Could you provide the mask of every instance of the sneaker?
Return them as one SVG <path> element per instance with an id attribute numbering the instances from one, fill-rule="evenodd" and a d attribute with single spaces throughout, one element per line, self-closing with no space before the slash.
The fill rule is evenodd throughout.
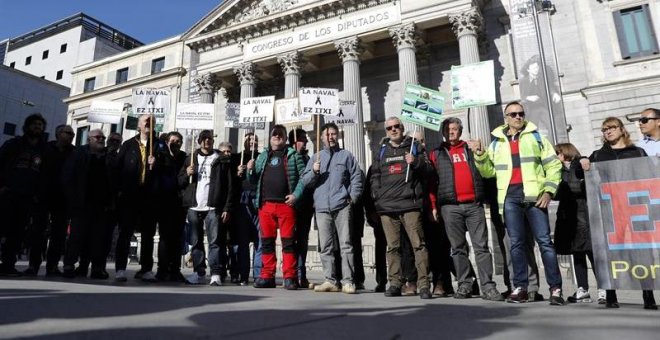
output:
<path id="1" fill-rule="evenodd" d="M 432 294 L 429 288 L 422 288 L 421 290 L 420 288 L 419 294 L 421 299 L 432 299 Z"/>
<path id="2" fill-rule="evenodd" d="M 528 294 L 526 290 L 524 288 L 520 287 L 516 287 L 506 300 L 506 302 L 511 303 L 524 303 L 528 301 Z"/>
<path id="3" fill-rule="evenodd" d="M 618 301 L 608 302 L 606 300 L 606 308 L 615 308 L 615 309 L 620 307 L 618 303 Z"/>
<path id="4" fill-rule="evenodd" d="M 472 296 L 472 291 L 471 287 L 463 285 L 460 285 L 454 295 L 455 300 L 456 299 L 464 299 L 471 298 Z"/>
<path id="5" fill-rule="evenodd" d="M 402 295 L 401 288 L 399 287 L 390 285 L 390 287 L 385 291 L 384 295 L 387 297 L 397 297 Z"/>
<path id="6" fill-rule="evenodd" d="M 534 302 L 539 302 L 544 301 L 544 296 L 540 293 L 537 291 L 531 291 L 529 292 L 528 293 L 528 300 Z"/>
<path id="7" fill-rule="evenodd" d="M 276 286 L 275 279 L 273 278 L 257 278 L 254 284 L 254 288 L 275 288 Z"/>
<path id="8" fill-rule="evenodd" d="M 343 285 L 342 286 L 342 292 L 348 294 L 356 294 L 356 285 L 352 283 L 348 283 Z"/>
<path id="9" fill-rule="evenodd" d="M 137 271 L 134 276 L 134 279 L 140 280 L 147 271 L 142 269 L 138 271 Z"/>
<path id="10" fill-rule="evenodd" d="M 29 277 L 33 277 L 37 276 L 39 270 L 32 267 L 29 267 L 23 271 L 22 274 L 24 276 Z"/>
<path id="11" fill-rule="evenodd" d="M 403 292 L 401 292 L 403 296 L 412 296 L 417 295 L 417 287 L 416 283 L 411 282 L 407 282 L 402 288 L 401 291 Z"/>
<path id="12" fill-rule="evenodd" d="M 285 279 L 283 285 L 284 289 L 289 290 L 297 290 L 298 288 L 298 286 L 297 279 L 291 278 L 287 278 L 289 279 Z"/>
<path id="13" fill-rule="evenodd" d="M 187 284 L 196 285 L 205 283 L 205 274 L 193 273 L 186 277 L 185 282 Z"/>
<path id="14" fill-rule="evenodd" d="M 364 284 L 365 283 L 355 283 L 356 290 L 360 291 L 361 290 L 366 290 L 366 288 Z"/>
<path id="15" fill-rule="evenodd" d="M 158 281 L 158 280 L 155 275 L 152 271 L 147 271 L 142 275 L 141 280 L 144 282 L 154 283 Z"/>
<path id="16" fill-rule="evenodd" d="M 249 285 L 248 281 L 240 281 L 239 284 L 241 286 L 247 286 Z"/>
<path id="17" fill-rule="evenodd" d="M 558 305 L 556 306 L 564 305 L 564 301 L 561 288 L 551 288 L 550 303 L 550 305 Z"/>
<path id="18" fill-rule="evenodd" d="M 315 287 L 314 290 L 316 292 L 338 292 L 340 291 L 339 287 L 335 284 L 331 282 L 327 281 L 324 282 L 324 283 L 320 285 Z"/>
<path id="19" fill-rule="evenodd" d="M 493 301 L 504 301 L 504 298 L 502 294 L 497 289 L 493 287 L 494 288 L 486 289 L 481 296 L 482 300 Z"/>
<path id="20" fill-rule="evenodd" d="M 212 286 L 221 286 L 223 285 L 221 280 L 220 275 L 212 275 L 211 278 L 209 285 Z"/>
<path id="21" fill-rule="evenodd" d="M 598 304 L 606 304 L 606 291 L 603 289 L 598 289 L 598 296 L 597 300 Z"/>
<path id="22" fill-rule="evenodd" d="M 117 270 L 115 276 L 115 281 L 118 282 L 125 282 L 127 281 L 127 277 L 126 272 L 125 270 Z"/>
<path id="23" fill-rule="evenodd" d="M 588 303 L 592 302 L 588 290 L 584 290 L 584 288 L 580 287 L 579 287 L 577 291 L 572 295 L 567 298 L 567 301 L 571 303 L 576 303 L 581 302 Z"/>

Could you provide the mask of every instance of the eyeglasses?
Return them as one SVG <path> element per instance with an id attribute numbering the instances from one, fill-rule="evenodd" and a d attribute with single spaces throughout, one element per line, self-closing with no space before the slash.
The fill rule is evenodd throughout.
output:
<path id="1" fill-rule="evenodd" d="M 387 132 L 388 131 L 392 131 L 394 129 L 400 130 L 401 129 L 401 125 L 399 124 L 393 124 L 395 125 L 388 126 L 385 128 Z"/>
<path id="2" fill-rule="evenodd" d="M 639 120 L 639 121 L 641 124 L 645 124 L 649 122 L 649 120 L 653 120 L 660 119 L 660 118 L 648 117 L 641 117 Z"/>
<path id="3" fill-rule="evenodd" d="M 519 118 L 523 118 L 525 117 L 525 113 L 524 111 L 514 112 L 516 111 L 507 113 L 508 116 L 512 118 L 521 117 Z"/>
<path id="4" fill-rule="evenodd" d="M 97 140 L 105 140 L 106 138 L 106 137 L 101 135 L 97 135 L 95 136 L 91 136 L 89 137 Z"/>
<path id="5" fill-rule="evenodd" d="M 620 126 L 616 125 L 618 126 L 607 126 L 602 128 L 601 131 L 603 133 L 605 133 L 619 128 Z"/>

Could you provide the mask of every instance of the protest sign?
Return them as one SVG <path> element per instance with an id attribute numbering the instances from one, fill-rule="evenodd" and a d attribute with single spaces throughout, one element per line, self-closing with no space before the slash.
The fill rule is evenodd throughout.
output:
<path id="1" fill-rule="evenodd" d="M 340 107 L 339 112 L 336 116 L 330 116 L 328 115 L 324 116 L 324 121 L 327 123 L 334 122 L 337 126 L 341 127 L 350 125 L 354 125 L 356 123 L 357 109 L 357 102 L 353 100 L 347 101 L 339 100 Z"/>
<path id="2" fill-rule="evenodd" d="M 452 66 L 451 71 L 452 103 L 453 109 L 463 109 L 496 104 L 494 70 L 494 65 L 492 60 L 488 61 L 458 66 Z"/>
<path id="3" fill-rule="evenodd" d="M 660 157 L 641 157 L 639 158 L 592 163 L 591 170 L 585 172 L 591 238 L 597 275 L 598 287 L 606 289 L 656 290 L 660 287 L 660 214 Z"/>
<path id="4" fill-rule="evenodd" d="M 166 115 L 170 114 L 170 108 L 171 94 L 170 90 L 165 89 L 143 88 L 134 88 L 132 97 L 133 103 L 133 112 L 138 116 L 144 114 L 153 114 L 156 119 L 155 130 L 162 133 Z"/>
<path id="5" fill-rule="evenodd" d="M 439 132 L 442 119 L 442 114 L 444 111 L 445 98 L 437 91 L 417 85 L 407 84 L 403 99 L 401 115 L 401 120 L 407 122 L 420 125 Z"/>
<path id="6" fill-rule="evenodd" d="M 280 99 L 275 102 L 275 120 L 277 124 L 292 126 L 296 126 L 311 123 L 313 117 L 309 114 L 303 114 L 300 109 L 299 104 L 298 98 L 290 98 L 286 99 Z"/>
<path id="7" fill-rule="evenodd" d="M 89 113 L 87 119 L 88 122 L 93 123 L 100 123 L 119 124 L 121 121 L 122 114 L 124 106 L 124 102 L 116 102 L 108 101 L 94 100 L 91 104 Z"/>
<path id="8" fill-rule="evenodd" d="M 176 120 L 175 125 L 177 129 L 190 129 L 205 130 L 203 129 L 213 130 L 214 126 L 214 104 L 188 103 L 178 103 L 177 107 Z"/>
<path id="9" fill-rule="evenodd" d="M 264 123 L 273 121 L 273 111 L 275 100 L 275 96 L 267 96 L 263 97 L 254 97 L 241 99 L 241 103 L 239 117 L 239 122 L 249 124 Z"/>
<path id="10" fill-rule="evenodd" d="M 265 123 L 248 124 L 244 123 L 240 123 L 240 103 L 226 103 L 225 120 L 225 128 L 233 128 L 253 130 L 265 130 Z"/>
<path id="11" fill-rule="evenodd" d="M 301 88 L 299 94 L 300 106 L 303 114 L 318 115 L 337 115 L 339 112 L 339 98 L 337 89 L 317 88 Z"/>

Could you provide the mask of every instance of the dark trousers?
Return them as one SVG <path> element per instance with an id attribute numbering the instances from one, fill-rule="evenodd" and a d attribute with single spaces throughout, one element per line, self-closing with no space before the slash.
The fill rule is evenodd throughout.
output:
<path id="1" fill-rule="evenodd" d="M 158 255 L 158 272 L 165 274 L 180 272 L 181 260 L 181 245 L 183 241 L 183 232 L 186 214 L 186 210 L 181 207 L 180 201 L 176 198 L 170 198 L 172 199 L 159 205 L 157 217 L 159 234 Z"/>
<path id="2" fill-rule="evenodd" d="M 65 270 L 73 270 L 76 262 L 80 261 L 80 267 L 87 269 L 89 261 L 92 263 L 92 270 L 105 270 L 107 257 L 108 241 L 111 236 L 112 228 L 108 222 L 109 221 L 107 212 L 101 207 L 86 207 L 85 209 L 77 210 L 73 215 L 71 219 L 71 227 L 69 237 L 66 244 L 66 250 L 63 263 Z M 86 254 L 89 258 L 83 259 L 82 254 Z"/>
<path id="3" fill-rule="evenodd" d="M 49 231 L 50 229 L 46 265 L 47 270 L 51 270 L 56 269 L 61 258 L 64 253 L 67 236 L 67 229 L 69 225 L 69 219 L 65 206 L 58 206 L 50 208 L 50 224 Z"/>
<path id="4" fill-rule="evenodd" d="M 306 279 L 306 260 L 308 251 L 309 237 L 311 226 L 311 221 L 314 214 L 313 207 L 305 207 L 296 211 L 296 227 L 295 231 L 297 262 L 297 273 L 300 280 Z M 340 265 L 341 261 L 339 261 Z"/>
<path id="5" fill-rule="evenodd" d="M 141 242 L 140 261 L 141 267 L 140 271 L 144 272 L 153 270 L 153 253 L 154 243 L 153 239 L 156 231 L 155 204 L 151 197 L 143 192 L 122 196 L 119 200 L 119 210 L 121 214 L 119 224 L 119 234 L 116 249 L 116 270 L 126 270 L 131 238 L 136 231 L 141 233 Z"/>
<path id="6" fill-rule="evenodd" d="M 375 279 L 378 286 L 385 287 L 388 281 L 387 277 L 387 273 L 386 252 L 387 243 L 382 225 L 379 219 L 378 221 L 370 221 L 370 225 L 372 226 L 375 240 L 375 263 L 376 275 Z"/>
<path id="7" fill-rule="evenodd" d="M 259 220 L 258 217 L 258 212 L 251 203 L 239 204 L 231 221 L 230 231 L 232 242 L 232 252 L 236 258 L 235 258 L 238 268 L 239 281 L 246 282 L 249 280 L 250 266 L 250 243 L 254 242 L 254 271 L 253 278 L 259 277 L 261 268 L 261 256 L 260 241 L 258 231 Z"/>
<path id="8" fill-rule="evenodd" d="M 2 245 L 1 257 L 3 266 L 7 268 L 14 268 L 17 258 L 21 250 L 21 245 L 26 233 L 31 218 L 34 210 L 37 206 L 31 198 L 13 193 L 5 192 L 0 198 L 0 212 L 3 220 L 0 229 L 0 237 L 5 237 L 5 241 Z"/>
<path id="9" fill-rule="evenodd" d="M 440 284 L 444 291 L 449 293 L 453 292 L 451 273 L 453 266 L 451 255 L 451 247 L 446 232 L 444 223 L 441 218 L 438 222 L 432 221 L 425 213 L 424 224 L 424 232 L 426 237 L 427 247 L 429 254 L 429 267 L 432 277 L 431 281 L 434 287 Z"/>

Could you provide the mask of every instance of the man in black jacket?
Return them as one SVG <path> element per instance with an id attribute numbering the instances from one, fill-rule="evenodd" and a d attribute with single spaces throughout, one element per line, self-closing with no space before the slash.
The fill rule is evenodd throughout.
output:
<path id="1" fill-rule="evenodd" d="M 116 272 L 115 281 L 122 282 L 127 282 L 126 269 L 131 238 L 136 228 L 141 234 L 141 246 L 140 259 L 141 269 L 135 274 L 135 278 L 148 282 L 156 282 L 156 277 L 152 271 L 153 265 L 153 239 L 156 229 L 155 208 L 156 210 L 155 199 L 158 195 L 154 190 L 152 175 L 153 170 L 156 165 L 156 159 L 153 155 L 152 139 L 156 143 L 156 138 L 152 136 L 152 115 L 144 114 L 138 118 L 138 135 L 125 141 L 122 145 L 116 159 L 117 173 L 116 177 L 118 189 L 118 201 L 120 214 L 119 233 L 116 249 Z"/>
<path id="2" fill-rule="evenodd" d="M 41 114 L 35 113 L 25 119 L 23 127 L 23 136 L 14 138 L 4 143 L 0 149 L 0 215 L 2 219 L 0 226 L 0 238 L 5 236 L 5 241 L 2 245 L 2 263 L 0 267 L 0 275 L 18 276 L 21 274 L 14 268 L 28 224 L 32 218 L 31 231 L 43 231 L 46 222 L 44 163 L 46 144 L 44 138 L 44 133 L 46 126 L 46 121 Z M 41 252 L 29 255 L 34 258 L 31 263 L 42 256 Z M 41 241 L 40 237 L 29 237 L 32 243 Z"/>
<path id="3" fill-rule="evenodd" d="M 191 242 L 193 246 L 191 253 L 193 260 L 194 273 L 185 279 L 188 284 L 204 284 L 206 280 L 206 272 L 204 244 L 203 239 L 205 226 L 208 244 L 208 261 L 211 268 L 211 286 L 222 286 L 226 271 L 227 254 L 226 254 L 228 226 L 233 200 L 233 177 L 231 171 L 231 144 L 224 142 L 219 144 L 220 152 L 213 149 L 213 133 L 209 130 L 204 130 L 199 134 L 198 141 L 200 148 L 187 158 L 184 165 L 179 174 L 179 184 L 183 189 L 183 206 L 188 208 L 187 218 L 192 230 Z"/>
<path id="4" fill-rule="evenodd" d="M 452 256 L 459 284 L 453 297 L 462 299 L 471 297 L 473 280 L 470 274 L 470 261 L 466 232 L 469 232 L 477 263 L 482 291 L 482 299 L 496 301 L 503 301 L 503 297 L 497 289 L 492 277 L 493 273 L 492 257 L 488 245 L 488 234 L 483 203 L 485 198 L 483 183 L 479 172 L 474 163 L 474 157 L 467 142 L 460 140 L 463 127 L 462 122 L 457 118 L 451 117 L 444 120 L 442 126 L 442 133 L 445 138 L 445 142 L 433 151 L 429 157 L 436 171 L 437 179 L 435 190 L 430 192 L 433 219 L 438 220 L 438 205 L 440 208 L 452 250 Z"/>
<path id="5" fill-rule="evenodd" d="M 380 216 L 387 241 L 388 278 L 390 285 L 384 296 L 400 296 L 402 283 L 400 245 L 402 225 L 413 246 L 418 277 L 417 285 L 421 299 L 431 299 L 428 275 L 428 255 L 425 243 L 422 221 L 422 212 L 424 197 L 424 186 L 423 179 L 429 169 L 423 155 L 419 151 L 418 143 L 413 143 L 412 137 L 404 137 L 404 127 L 398 117 L 389 117 L 385 123 L 387 138 L 382 145 L 371 167 L 371 191 L 376 211 Z"/>
<path id="6" fill-rule="evenodd" d="M 70 278 L 75 277 L 74 266 L 83 253 L 89 256 L 92 266 L 90 277 L 97 279 L 107 279 L 109 276 L 105 269 L 107 254 L 107 245 L 111 227 L 109 223 L 108 215 L 114 204 L 111 185 L 111 175 L 112 167 L 107 158 L 104 145 L 105 137 L 102 130 L 96 129 L 89 132 L 88 139 L 88 144 L 75 150 L 65 163 L 62 172 L 62 182 L 71 218 L 71 227 L 64 258 L 63 277 Z M 86 264 L 84 270 L 87 271 Z"/>
<path id="7" fill-rule="evenodd" d="M 166 143 L 160 143 L 156 155 L 158 167 L 154 169 L 154 182 L 156 191 L 160 193 L 156 199 L 159 208 L 156 215 L 159 230 L 158 263 L 156 278 L 160 281 L 184 282 L 184 278 L 180 272 L 182 236 L 187 209 L 182 208 L 182 200 L 178 182 L 178 173 L 185 163 L 186 153 L 181 150 L 183 138 L 179 132 L 171 131 L 165 138 Z"/>

